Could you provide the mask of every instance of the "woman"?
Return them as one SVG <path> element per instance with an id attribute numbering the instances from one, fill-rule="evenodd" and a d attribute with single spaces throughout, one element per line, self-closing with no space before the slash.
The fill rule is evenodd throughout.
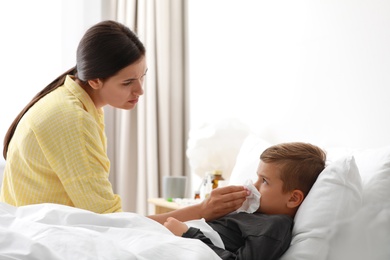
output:
<path id="1" fill-rule="evenodd" d="M 110 163 L 106 153 L 106 141 L 104 126 L 103 106 L 110 105 L 117 108 L 129 110 L 134 108 L 143 92 L 142 86 L 147 70 L 144 46 L 133 32 L 122 24 L 112 21 L 103 21 L 90 28 L 82 38 L 77 49 L 76 66 L 67 71 L 56 79 L 34 97 L 32 101 L 24 108 L 11 125 L 5 137 L 3 155 L 7 161 L 0 196 L 0 200 L 15 206 L 42 203 L 54 203 L 72 206 L 100 213 L 108 213 L 122 211 L 121 198 L 113 193 L 111 185 L 108 179 Z M 246 192 L 243 187 L 230 187 L 214 193 L 213 198 L 199 205 L 169 214 L 183 221 L 195 217 L 213 218 L 227 213 L 239 207 L 245 199 Z M 165 217 L 161 216 L 150 216 L 155 220 L 163 222 Z"/>

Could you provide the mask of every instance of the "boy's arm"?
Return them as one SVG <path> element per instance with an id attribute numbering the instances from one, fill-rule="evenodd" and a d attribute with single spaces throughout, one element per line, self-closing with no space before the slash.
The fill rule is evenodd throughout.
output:
<path id="1" fill-rule="evenodd" d="M 227 186 L 225 187 L 217 188 L 212 191 L 209 198 L 205 200 L 198 204 L 175 210 L 171 212 L 156 215 L 152 215 L 148 216 L 150 218 L 162 224 L 166 221 L 168 217 L 173 217 L 181 221 L 185 221 L 204 218 L 207 221 L 215 219 L 223 216 L 227 214 L 232 212 L 237 209 L 242 205 L 246 198 L 249 192 L 244 186 Z"/>
<path id="2" fill-rule="evenodd" d="M 278 260 L 285 251 L 286 249 L 281 242 L 276 240 L 271 237 L 265 236 L 253 237 L 249 237 L 245 240 L 245 244 L 241 247 L 234 253 L 228 250 L 215 246 L 208 237 L 205 236 L 198 228 L 190 227 L 181 237 L 189 238 L 198 239 L 209 246 L 221 259 L 226 260 L 245 260 L 249 259 L 254 260 Z"/>

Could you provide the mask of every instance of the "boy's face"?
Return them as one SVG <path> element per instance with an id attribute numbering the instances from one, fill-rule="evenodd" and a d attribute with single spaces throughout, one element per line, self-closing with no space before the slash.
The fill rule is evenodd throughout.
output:
<path id="1" fill-rule="evenodd" d="M 280 178 L 280 169 L 277 164 L 269 163 L 265 163 L 260 161 L 257 172 L 258 176 L 258 179 L 254 185 L 259 191 L 261 195 L 260 202 L 260 206 L 257 212 L 268 214 L 290 214 L 291 210 L 287 204 L 291 196 L 290 192 L 284 193 L 282 189 L 283 185 L 283 182 Z"/>

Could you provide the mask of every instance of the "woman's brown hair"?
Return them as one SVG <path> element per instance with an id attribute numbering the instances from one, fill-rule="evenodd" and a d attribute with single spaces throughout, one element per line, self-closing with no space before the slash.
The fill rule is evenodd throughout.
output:
<path id="1" fill-rule="evenodd" d="M 79 44 L 77 49 L 76 60 L 76 66 L 68 70 L 58 77 L 37 94 L 23 109 L 14 120 L 8 130 L 4 138 L 3 157 L 7 158 L 8 147 L 16 129 L 18 124 L 27 111 L 37 102 L 46 95 L 64 84 L 65 79 L 67 75 L 72 75 L 86 85 L 88 80 L 99 78 L 103 80 L 115 75 L 118 71 L 140 59 L 145 53 L 145 48 L 134 32 L 124 25 L 114 21 L 107 20 L 96 24 L 86 31 Z"/>
<path id="2" fill-rule="evenodd" d="M 300 142 L 293 142 L 289 143 L 284 143 L 272 146 L 268 148 L 261 154 L 260 159 L 261 160 L 266 163 L 273 163 L 279 166 L 281 170 L 281 175 L 280 177 L 283 182 L 283 192 L 291 191 L 296 189 L 301 190 L 304 194 L 306 196 L 315 182 L 319 174 L 324 170 L 326 161 L 326 153 L 320 148 L 312 144 Z"/>

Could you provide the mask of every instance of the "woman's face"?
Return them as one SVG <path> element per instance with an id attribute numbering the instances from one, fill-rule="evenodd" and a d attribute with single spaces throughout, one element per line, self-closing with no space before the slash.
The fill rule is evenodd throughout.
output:
<path id="1" fill-rule="evenodd" d="M 136 62 L 126 67 L 121 70 L 115 75 L 103 81 L 100 81 L 100 87 L 96 90 L 96 94 L 95 104 L 97 107 L 101 107 L 105 105 L 109 105 L 116 108 L 124 109 L 129 110 L 134 108 L 138 102 L 140 96 L 144 94 L 143 87 L 143 83 L 147 69 L 146 64 L 146 60 L 144 56 Z"/>
<path id="2" fill-rule="evenodd" d="M 280 178 L 280 169 L 277 164 L 269 163 L 265 163 L 260 161 L 258 168 L 257 175 L 258 173 L 258 179 L 254 185 L 259 191 L 261 195 L 260 202 L 260 208 L 256 211 L 266 214 L 289 214 L 290 210 L 287 206 L 287 202 L 289 201 L 291 194 L 288 192 L 284 193 L 282 187 L 283 189 L 283 182 Z"/>

